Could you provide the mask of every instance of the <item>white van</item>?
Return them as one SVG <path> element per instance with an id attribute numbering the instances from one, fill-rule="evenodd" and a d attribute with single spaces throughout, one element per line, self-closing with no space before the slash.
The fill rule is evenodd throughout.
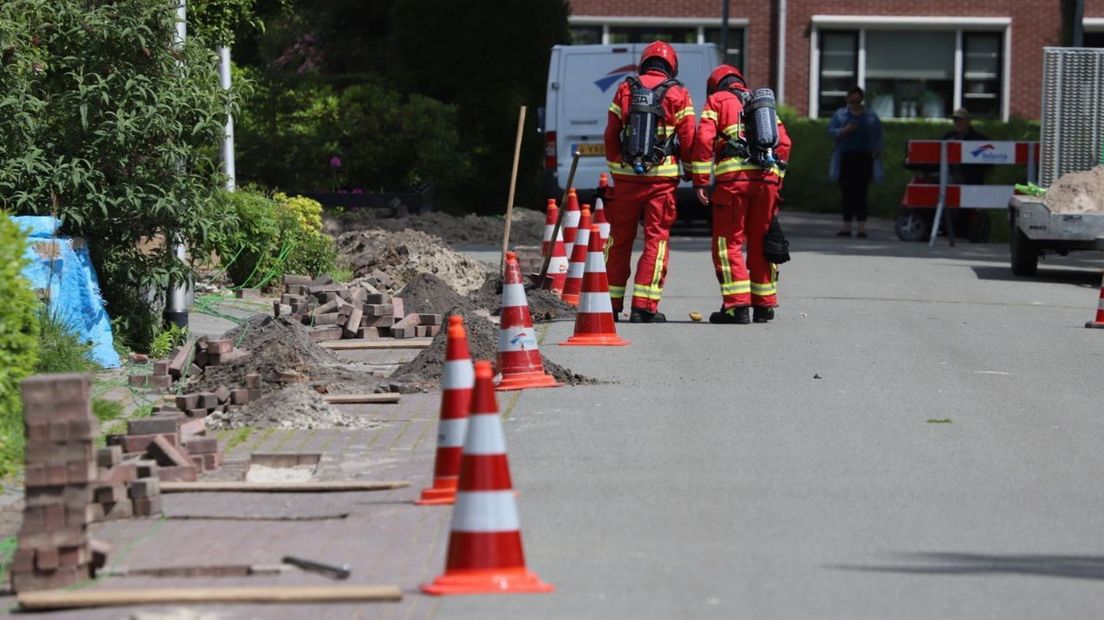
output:
<path id="1" fill-rule="evenodd" d="M 618 85 L 637 70 L 637 63 L 646 43 L 639 44 L 554 46 L 551 51 L 545 109 L 538 111 L 538 121 L 545 138 L 545 192 L 547 197 L 561 199 L 570 170 L 573 152 L 578 149 L 581 155 L 573 184 L 584 197 L 597 186 L 600 173 L 608 170 L 605 157 L 603 136 L 607 122 L 608 109 Z M 673 44 L 679 59 L 678 79 L 690 91 L 695 110 L 699 117 L 706 98 L 706 82 L 709 74 L 719 63 L 719 55 L 715 44 Z M 692 189 L 689 183 L 683 182 L 680 187 L 680 198 L 688 197 Z"/>

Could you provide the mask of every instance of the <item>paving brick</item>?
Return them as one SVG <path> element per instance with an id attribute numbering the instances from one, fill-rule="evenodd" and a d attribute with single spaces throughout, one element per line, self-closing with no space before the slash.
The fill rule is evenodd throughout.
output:
<path id="1" fill-rule="evenodd" d="M 161 481 L 197 481 L 197 468 L 190 464 L 186 466 L 176 466 L 160 467 L 158 474 Z"/>
<path id="2" fill-rule="evenodd" d="M 204 418 L 196 418 L 194 419 L 190 419 L 181 425 L 181 438 L 187 438 L 206 434 L 206 424 Z"/>
<path id="3" fill-rule="evenodd" d="M 155 376 L 165 376 L 169 375 L 169 361 L 155 361 L 153 364 L 153 370 L 152 374 Z"/>
<path id="4" fill-rule="evenodd" d="M 94 438 L 98 434 L 96 421 L 90 414 L 87 418 L 78 420 L 69 420 L 68 424 L 69 428 L 69 437 L 71 441 L 79 438 L 90 439 Z"/>
<path id="5" fill-rule="evenodd" d="M 391 301 L 393 308 L 392 315 L 397 319 L 401 319 L 406 316 L 405 312 L 404 303 L 403 299 L 399 297 L 394 297 Z"/>
<path id="6" fill-rule="evenodd" d="M 170 360 L 169 365 L 169 374 L 174 378 L 180 378 L 183 373 L 185 368 L 189 365 L 194 354 L 197 341 L 195 337 L 190 337 L 185 343 Z"/>
<path id="7" fill-rule="evenodd" d="M 94 482 L 97 478 L 97 471 L 95 463 L 91 460 L 80 460 L 67 463 L 66 468 L 66 476 L 67 484 L 74 485 L 86 484 L 90 482 Z"/>
<path id="8" fill-rule="evenodd" d="M 46 571 L 53 571 L 59 567 L 59 556 L 58 551 L 55 547 L 54 549 L 35 549 L 35 565 L 36 569 Z"/>
<path id="9" fill-rule="evenodd" d="M 191 460 L 174 445 L 165 440 L 163 436 L 157 435 L 149 446 L 148 450 L 151 456 L 163 467 L 172 466 L 187 466 L 191 465 Z"/>
<path id="10" fill-rule="evenodd" d="M 138 478 L 142 478 L 157 477 L 160 469 L 159 465 L 155 461 L 151 460 L 141 459 L 133 462 L 137 469 Z"/>
<path id="11" fill-rule="evenodd" d="M 420 325 L 442 325 L 442 314 L 425 314 L 419 313 L 418 316 Z"/>
<path id="12" fill-rule="evenodd" d="M 106 483 L 124 483 L 132 481 L 138 478 L 138 466 L 133 462 L 120 463 L 112 467 L 105 473 L 100 476 L 100 481 Z"/>
<path id="13" fill-rule="evenodd" d="M 179 441 L 176 433 L 169 434 L 129 435 L 122 437 L 121 447 L 124 453 L 145 453 L 156 437 L 161 437 L 173 445 L 177 445 Z"/>
<path id="14" fill-rule="evenodd" d="M 27 464 L 24 469 L 24 485 L 27 487 L 39 487 L 46 486 L 45 466 L 41 464 Z"/>
<path id="15" fill-rule="evenodd" d="M 211 412 L 207 409 L 201 408 L 197 408 L 188 410 L 187 415 L 190 419 L 201 419 L 206 417 Z"/>
<path id="16" fill-rule="evenodd" d="M 201 454 L 213 453 L 218 451 L 218 439 L 210 436 L 205 438 L 193 438 L 184 442 L 184 447 L 189 453 L 194 455 Z"/>
<path id="17" fill-rule="evenodd" d="M 129 497 L 133 499 L 142 498 L 147 498 L 160 495 L 159 482 L 159 478 L 153 477 L 136 480 L 128 485 L 127 491 Z"/>
<path id="18" fill-rule="evenodd" d="M 350 313 L 345 324 L 344 335 L 349 338 L 356 337 L 363 317 L 363 311 L 358 308 L 353 308 Z"/>
<path id="19" fill-rule="evenodd" d="M 428 336 L 429 330 L 429 326 L 423 325 L 418 325 L 415 332 L 417 337 L 424 337 Z"/>
<path id="20" fill-rule="evenodd" d="M 25 447 L 25 462 L 33 464 L 63 464 L 74 460 L 93 459 L 95 448 L 90 441 L 73 442 L 71 441 L 63 444 L 37 442 L 33 443 L 29 442 Z"/>
<path id="21" fill-rule="evenodd" d="M 90 376 L 82 373 L 66 374 L 36 375 L 23 380 L 20 385 L 22 398 L 26 408 L 41 405 L 51 406 L 58 403 L 87 402 L 91 400 Z"/>
<path id="22" fill-rule="evenodd" d="M 132 501 L 133 509 L 134 516 L 152 516 L 162 514 L 162 500 L 161 496 L 151 496 L 153 497 L 136 498 Z"/>
<path id="23" fill-rule="evenodd" d="M 87 567 L 80 567 L 76 568 L 62 568 L 47 574 L 12 574 L 12 589 L 18 592 L 65 588 L 73 585 L 89 577 L 89 571 Z"/>
<path id="24" fill-rule="evenodd" d="M 162 376 L 153 376 L 149 377 L 149 386 L 154 388 L 163 389 L 169 389 L 172 385 L 172 377 L 167 375 Z"/>
<path id="25" fill-rule="evenodd" d="M 174 434 L 178 432 L 180 424 L 185 416 L 180 415 L 172 417 L 165 416 L 140 418 L 131 420 L 127 422 L 128 435 Z"/>
<path id="26" fill-rule="evenodd" d="M 249 388 L 248 393 L 249 400 L 250 402 L 261 399 L 263 394 L 261 388 Z"/>
<path id="27" fill-rule="evenodd" d="M 308 331 L 309 335 L 314 342 L 320 342 L 340 339 L 343 331 L 341 327 L 322 327 L 310 328 Z"/>
<path id="28" fill-rule="evenodd" d="M 441 325 L 432 325 L 428 327 L 428 336 L 432 337 L 437 335 L 441 331 L 442 327 Z"/>
<path id="29" fill-rule="evenodd" d="M 283 283 L 286 285 L 310 285 L 313 283 L 313 279 L 309 276 L 289 274 L 285 274 L 283 277 Z"/>
<path id="30" fill-rule="evenodd" d="M 24 508 L 19 531 L 20 534 L 33 534 L 45 531 L 45 506 L 29 506 Z"/>
<path id="31" fill-rule="evenodd" d="M 96 464 L 100 467 L 109 468 L 119 463 L 122 458 L 122 447 L 116 445 L 98 449 L 96 452 Z"/>
<path id="32" fill-rule="evenodd" d="M 249 390 L 242 388 L 237 388 L 232 390 L 231 389 L 230 400 L 231 403 L 237 405 L 242 405 L 249 402 Z"/>
<path id="33" fill-rule="evenodd" d="M 58 549 L 58 561 L 59 567 L 74 568 L 88 564 L 91 559 L 91 554 L 86 544 L 77 546 L 63 547 Z"/>
<path id="34" fill-rule="evenodd" d="M 226 403 L 230 400 L 231 394 L 231 390 L 227 386 L 223 385 L 219 385 L 215 392 L 214 392 L 220 405 Z"/>
<path id="35" fill-rule="evenodd" d="M 205 453 L 200 455 L 203 460 L 203 467 L 205 471 L 212 471 L 219 468 L 221 465 L 221 454 L 217 452 L 213 453 Z"/>
<path id="36" fill-rule="evenodd" d="M 150 376 L 144 374 L 128 375 L 128 385 L 131 387 L 143 388 L 147 386 L 149 382 Z"/>
<path id="37" fill-rule="evenodd" d="M 72 546 L 83 544 L 87 539 L 86 530 L 82 527 L 65 526 L 66 528 L 59 530 L 29 534 L 19 536 L 19 545 L 22 547 L 38 549 L 43 548 L 55 548 L 63 546 Z"/>
<path id="38" fill-rule="evenodd" d="M 106 484 L 100 484 L 93 489 L 93 501 L 102 504 L 118 502 L 127 499 L 126 484 L 121 482 Z"/>
<path id="39" fill-rule="evenodd" d="M 175 403 L 177 408 L 182 411 L 186 411 L 197 407 L 198 399 L 199 398 L 197 394 L 191 393 L 193 394 L 185 394 L 176 396 Z"/>
<path id="40" fill-rule="evenodd" d="M 107 521 L 121 519 L 129 518 L 134 516 L 132 501 L 128 498 L 124 498 L 123 500 L 112 503 L 96 504 L 103 507 L 103 516 L 101 520 Z"/>
<path id="41" fill-rule="evenodd" d="M 197 408 L 206 409 L 211 409 L 218 405 L 218 396 L 213 392 L 201 392 L 197 394 Z"/>
<path id="42" fill-rule="evenodd" d="M 340 315 L 337 313 L 326 313 L 312 316 L 311 321 L 314 325 L 321 326 L 330 326 L 338 324 Z"/>
<path id="43" fill-rule="evenodd" d="M 245 388 L 261 388 L 261 378 L 260 374 L 256 373 L 249 373 L 245 375 Z"/>
<path id="44" fill-rule="evenodd" d="M 214 353 L 218 354 L 230 352 L 233 348 L 233 343 L 228 339 L 220 339 L 218 340 L 213 340 L 209 341 L 207 351 L 209 354 Z"/>
<path id="45" fill-rule="evenodd" d="M 364 299 L 365 304 L 371 304 L 375 305 L 382 304 L 389 304 L 391 301 L 391 297 L 383 293 L 368 293 Z"/>
<path id="46" fill-rule="evenodd" d="M 139 353 L 130 353 L 128 358 L 131 363 L 138 364 L 145 364 L 149 363 L 150 359 L 148 355 Z"/>
<path id="47" fill-rule="evenodd" d="M 91 505 L 86 504 L 82 507 L 66 506 L 66 527 L 84 527 L 94 522 Z"/>
<path id="48" fill-rule="evenodd" d="M 33 571 L 34 567 L 34 550 L 21 548 L 14 551 L 9 568 L 12 572 L 19 573 L 25 573 Z"/>
<path id="49" fill-rule="evenodd" d="M 45 483 L 46 486 L 64 486 L 67 480 L 66 469 L 66 464 L 47 464 L 45 467 L 45 474 L 46 478 Z"/>

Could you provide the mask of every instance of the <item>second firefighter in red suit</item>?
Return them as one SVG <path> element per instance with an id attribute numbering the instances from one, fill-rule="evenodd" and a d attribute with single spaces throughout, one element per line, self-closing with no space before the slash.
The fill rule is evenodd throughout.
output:
<path id="1" fill-rule="evenodd" d="M 622 137 L 629 120 L 631 89 L 626 81 L 620 85 L 610 106 L 604 140 L 607 160 L 614 183 L 604 209 L 611 226 L 607 257 L 607 268 L 611 300 L 615 316 L 622 312 L 630 270 L 630 263 L 637 227 L 643 218 L 644 248 L 637 265 L 631 293 L 630 322 L 665 322 L 665 316 L 658 311 L 667 272 L 669 231 L 676 218 L 675 192 L 682 172 L 680 162 L 689 162 L 694 133 L 694 110 L 689 92 L 679 83 L 667 88 L 661 102 L 663 117 L 656 130 L 661 139 L 677 136 L 677 147 L 663 160 L 642 174 L 623 161 Z M 646 47 L 641 56 L 639 67 L 639 80 L 645 88 L 654 89 L 678 74 L 678 60 L 674 49 L 666 43 L 654 42 Z"/>
<path id="2" fill-rule="evenodd" d="M 708 96 L 695 139 L 691 166 L 696 194 L 703 205 L 712 204 L 712 258 L 722 297 L 722 309 L 710 316 L 710 322 L 746 324 L 754 320 L 761 323 L 773 318 L 773 308 L 777 306 L 776 267 L 763 256 L 763 242 L 777 209 L 779 192 L 785 170 L 776 164 L 766 168 L 739 154 L 728 144 L 745 139 L 744 104 L 741 96 L 747 89 L 741 73 L 732 66 L 722 65 L 711 73 L 707 83 Z M 775 158 L 783 162 L 789 158 L 791 142 L 783 125 L 779 121 Z M 710 182 L 710 171 L 715 177 L 715 188 L 711 197 L 706 197 L 706 189 Z M 743 253 L 746 245 L 747 255 L 746 264 Z"/>

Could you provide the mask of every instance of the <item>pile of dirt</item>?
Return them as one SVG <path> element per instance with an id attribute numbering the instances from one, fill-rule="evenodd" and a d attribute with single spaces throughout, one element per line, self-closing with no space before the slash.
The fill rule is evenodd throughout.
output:
<path id="1" fill-rule="evenodd" d="M 395 210 L 391 209 L 371 210 L 366 209 L 345 212 L 326 221 L 327 232 L 335 236 L 352 231 L 379 229 L 395 232 L 407 230 L 421 231 L 441 238 L 453 246 L 464 245 L 501 246 L 504 231 L 505 219 L 503 215 L 485 216 L 471 214 L 456 216 L 438 212 L 432 212 L 420 215 L 409 214 L 403 209 Z M 543 237 L 545 215 L 540 212 L 523 208 L 515 208 L 512 213 L 510 239 L 513 245 L 539 245 Z"/>
<path id="2" fill-rule="evenodd" d="M 402 392 L 438 389 L 442 375 L 447 343 L 447 332 L 443 329 L 433 340 L 431 344 L 414 359 L 397 370 L 389 378 Z M 474 361 L 483 360 L 495 362 L 497 355 L 499 331 L 498 327 L 485 317 L 469 312 L 463 314 L 468 337 L 470 352 Z M 542 355 L 544 369 L 561 382 L 573 385 L 599 383 L 598 380 L 577 374 L 566 368 L 550 361 Z"/>
<path id="3" fill-rule="evenodd" d="M 361 417 L 340 412 L 325 402 L 320 394 L 304 384 L 294 384 L 265 395 L 261 399 L 249 403 L 237 411 L 213 413 L 205 419 L 208 428 L 216 430 L 246 427 L 290 429 L 373 428 L 379 424 Z"/>
<path id="4" fill-rule="evenodd" d="M 409 313 L 442 314 L 447 314 L 455 308 L 463 310 L 473 310 L 468 297 L 464 297 L 452 289 L 449 285 L 433 274 L 422 273 L 409 282 L 397 295 L 403 299 L 405 312 Z"/>
<path id="5" fill-rule="evenodd" d="M 1047 191 L 1045 197 L 1045 203 L 1050 211 L 1060 213 L 1089 213 L 1104 212 L 1104 165 L 1099 165 L 1088 171 L 1067 173 L 1059 178 Z"/>
<path id="6" fill-rule="evenodd" d="M 559 318 L 575 318 L 576 308 L 565 302 L 552 292 L 534 287 L 531 283 L 525 282 L 525 289 L 531 315 L 534 322 L 550 321 Z M 500 312 L 502 287 L 502 278 L 496 274 L 491 274 L 481 287 L 472 292 L 468 297 L 469 305 L 474 308 L 485 308 L 493 315 L 497 316 Z"/>
<path id="7" fill-rule="evenodd" d="M 371 373 L 353 370 L 335 354 L 312 341 L 304 326 L 286 317 L 275 317 L 259 314 L 251 317 L 238 327 L 227 332 L 222 336 L 249 354 L 229 364 L 206 367 L 201 375 L 190 378 L 188 391 L 212 391 L 223 385 L 231 388 L 244 386 L 246 374 L 256 373 L 261 376 L 263 391 L 267 393 L 288 385 L 301 383 L 327 393 L 356 393 L 386 391 L 385 380 Z"/>
<path id="8" fill-rule="evenodd" d="M 345 233 L 339 236 L 337 242 L 342 262 L 352 268 L 356 276 L 364 278 L 382 291 L 393 294 L 422 273 L 434 274 L 458 293 L 465 294 L 482 285 L 490 271 L 488 267 L 464 255 L 451 250 L 442 239 L 414 230 L 407 230 L 392 232 L 376 229 Z"/>

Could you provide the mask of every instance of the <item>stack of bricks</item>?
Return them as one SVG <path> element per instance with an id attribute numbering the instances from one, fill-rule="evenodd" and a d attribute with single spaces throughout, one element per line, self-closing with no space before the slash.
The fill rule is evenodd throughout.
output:
<path id="1" fill-rule="evenodd" d="M 193 418 L 172 409 L 161 409 L 149 417 L 129 420 L 126 435 L 108 435 L 107 443 L 111 453 L 98 454 L 101 464 L 113 472 L 118 468 L 122 470 L 115 476 L 109 476 L 104 482 L 113 489 L 101 491 L 102 497 L 97 496 L 97 502 L 105 504 L 105 517 L 110 515 L 107 504 L 120 502 L 127 497 L 132 501 L 135 514 L 144 514 L 148 510 L 159 509 L 159 502 L 152 502 L 153 506 L 146 508 L 147 503 L 133 501 L 139 499 L 147 499 L 157 494 L 148 487 L 135 491 L 131 482 L 154 478 L 163 481 L 195 481 L 199 473 L 218 469 L 223 464 L 223 454 L 216 439 L 207 437 L 203 418 Z M 125 514 L 126 507 L 117 507 Z"/>
<path id="2" fill-rule="evenodd" d="M 327 277 L 316 281 L 306 276 L 285 275 L 284 280 L 284 294 L 274 305 L 274 316 L 288 316 L 308 326 L 311 337 L 315 342 L 345 339 L 412 338 L 436 335 L 441 330 L 442 316 L 435 314 L 406 314 L 402 299 L 377 292 L 361 285 L 348 286 L 334 283 Z"/>
<path id="3" fill-rule="evenodd" d="M 12 587 L 16 591 L 57 588 L 71 585 L 92 576 L 93 552 L 86 528 L 93 518 L 90 503 L 97 472 L 93 458 L 96 424 L 91 409 L 90 377 L 82 374 L 35 375 L 22 383 L 26 438 L 25 459 L 25 505 L 22 524 L 18 534 L 18 545 L 11 564 Z"/>
<path id="4" fill-rule="evenodd" d="M 96 522 L 138 516 L 153 516 L 161 513 L 161 503 L 159 487 L 159 465 L 154 461 L 143 458 L 130 458 L 124 462 L 123 446 L 117 444 L 96 450 L 96 462 L 98 470 L 98 482 L 93 490 L 92 514 Z"/>
<path id="5" fill-rule="evenodd" d="M 182 346 L 175 350 L 168 361 L 154 361 L 152 375 L 135 374 L 129 376 L 129 384 L 134 387 L 155 387 L 165 389 L 171 388 L 174 380 L 181 380 L 191 376 L 199 376 L 207 366 L 225 365 L 246 355 L 245 351 L 235 348 L 233 342 L 227 339 L 211 340 L 205 337 L 191 338 Z"/>
<path id="6" fill-rule="evenodd" d="M 222 385 L 212 392 L 200 392 L 177 395 L 173 400 L 177 411 L 192 419 L 202 419 L 214 412 L 235 412 L 249 402 L 260 399 L 262 395 L 261 386 L 261 376 L 257 373 L 247 373 L 245 377 L 245 387 L 237 388 L 232 388 Z"/>

